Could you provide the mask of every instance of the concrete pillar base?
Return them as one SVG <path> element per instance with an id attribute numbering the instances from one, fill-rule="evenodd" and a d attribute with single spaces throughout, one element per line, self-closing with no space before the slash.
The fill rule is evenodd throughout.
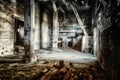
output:
<path id="1" fill-rule="evenodd" d="M 82 43 L 82 51 L 84 52 L 91 53 L 93 46 L 93 36 L 83 36 Z"/>
<path id="2" fill-rule="evenodd" d="M 30 54 L 32 55 L 24 55 L 23 58 L 23 63 L 33 63 L 37 61 L 38 59 L 36 55 L 34 54 Z"/>

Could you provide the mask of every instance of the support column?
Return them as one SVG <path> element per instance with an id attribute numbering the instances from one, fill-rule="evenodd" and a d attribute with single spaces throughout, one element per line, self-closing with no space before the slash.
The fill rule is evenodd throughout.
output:
<path id="1" fill-rule="evenodd" d="M 41 48 L 45 49 L 49 47 L 49 32 L 48 25 L 49 27 L 48 20 L 48 14 L 45 12 L 43 12 L 42 26 L 41 29 L 41 37 L 42 43 L 41 44 Z"/>
<path id="2" fill-rule="evenodd" d="M 35 56 L 34 55 L 34 34 L 35 28 L 34 30 L 35 24 L 35 0 L 25 0 L 26 5 L 25 3 L 24 7 L 25 9 L 25 13 L 24 18 L 25 16 L 24 29 L 25 30 L 24 33 L 25 31 L 24 36 L 24 40 L 25 54 L 25 61 L 28 62 L 32 62 L 36 60 Z"/>
<path id="3" fill-rule="evenodd" d="M 40 16 L 39 3 L 37 2 L 35 6 L 35 39 L 34 37 L 35 43 L 35 47 L 34 45 L 35 50 L 39 50 L 40 48 Z"/>
<path id="4" fill-rule="evenodd" d="M 63 47 L 67 48 L 68 46 L 68 37 L 66 36 L 62 39 L 64 40 L 64 44 Z"/>
<path id="5" fill-rule="evenodd" d="M 93 35 L 94 33 L 93 40 L 94 42 L 93 47 L 94 51 L 94 55 L 97 56 L 97 52 L 99 48 L 99 30 L 96 26 L 94 29 Z"/>
<path id="6" fill-rule="evenodd" d="M 77 41 L 75 37 L 74 36 L 73 40 L 72 44 L 73 42 L 73 47 L 76 45 Z"/>
<path id="7" fill-rule="evenodd" d="M 82 43 L 82 51 L 84 52 L 91 53 L 92 52 L 93 44 L 93 36 L 83 36 Z"/>
<path id="8" fill-rule="evenodd" d="M 58 17 L 58 10 L 54 1 L 53 2 L 53 12 L 54 10 L 53 15 L 53 38 L 52 47 L 53 49 L 57 49 L 58 47 L 58 42 L 59 30 Z"/>

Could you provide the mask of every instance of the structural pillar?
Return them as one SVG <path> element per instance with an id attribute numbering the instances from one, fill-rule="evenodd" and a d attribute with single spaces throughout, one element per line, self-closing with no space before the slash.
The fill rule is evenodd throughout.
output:
<path id="1" fill-rule="evenodd" d="M 74 47 L 76 45 L 77 41 L 75 37 L 73 37 L 72 41 L 73 45 L 72 46 Z"/>
<path id="2" fill-rule="evenodd" d="M 41 43 L 41 48 L 45 49 L 49 47 L 49 32 L 48 25 L 49 27 L 48 20 L 48 14 L 45 12 L 43 12 L 42 22 L 41 31 L 41 38 L 42 42 Z"/>
<path id="3" fill-rule="evenodd" d="M 35 25 L 35 0 L 25 0 L 25 4 L 26 3 L 24 6 L 25 10 L 25 16 L 24 14 L 25 19 L 24 26 L 24 43 L 25 53 L 25 57 L 24 58 L 26 62 L 32 62 L 36 60 L 35 56 L 33 55 L 35 54 L 34 51 L 34 37 L 35 27 L 34 29 Z"/>
<path id="4" fill-rule="evenodd" d="M 94 51 L 94 55 L 97 56 L 97 52 L 99 48 L 99 30 L 96 26 L 94 29 L 94 30 L 93 34 L 94 32 L 93 40 L 94 42 L 93 47 Z"/>
<path id="5" fill-rule="evenodd" d="M 54 10 L 53 15 L 53 39 L 52 46 L 53 50 L 58 48 L 58 40 L 59 34 L 59 30 L 58 17 L 58 10 L 54 1 L 53 2 L 53 12 Z"/>
<path id="6" fill-rule="evenodd" d="M 66 47 L 67 49 L 68 45 L 68 37 L 66 35 L 64 38 L 63 36 L 64 43 L 63 47 Z"/>
<path id="7" fill-rule="evenodd" d="M 35 36 L 34 41 L 35 39 L 35 44 L 34 48 L 35 50 L 39 50 L 40 48 L 40 16 L 41 12 L 40 14 L 39 4 L 40 3 L 36 2 L 35 9 Z"/>
<path id="8" fill-rule="evenodd" d="M 84 52 L 91 53 L 92 52 L 93 44 L 93 36 L 83 36 L 82 43 L 82 51 Z"/>

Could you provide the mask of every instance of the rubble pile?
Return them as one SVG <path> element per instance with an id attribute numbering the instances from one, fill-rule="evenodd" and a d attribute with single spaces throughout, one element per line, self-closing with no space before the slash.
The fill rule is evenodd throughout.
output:
<path id="1" fill-rule="evenodd" d="M 97 62 L 96 62 L 92 64 L 85 64 L 81 63 L 83 64 L 77 63 L 67 63 L 63 61 L 56 61 L 58 62 L 53 62 L 41 63 L 44 65 L 38 64 L 0 64 L 0 80 L 110 80 L 110 79 L 107 74 L 103 71 Z"/>

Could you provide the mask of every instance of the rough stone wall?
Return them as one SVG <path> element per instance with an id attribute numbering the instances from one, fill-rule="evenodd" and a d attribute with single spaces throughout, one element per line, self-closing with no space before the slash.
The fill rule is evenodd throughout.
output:
<path id="1" fill-rule="evenodd" d="M 112 4 L 109 8 L 105 9 L 105 8 L 101 10 L 100 10 L 99 14 L 100 13 L 98 18 L 97 19 L 98 23 L 97 21 L 97 27 L 98 27 L 100 32 L 99 39 L 99 49 L 97 51 L 97 57 L 99 62 L 104 70 L 110 75 L 113 80 L 119 80 L 120 70 L 120 38 L 119 34 L 120 30 L 120 12 L 119 10 L 120 6 L 118 2 L 116 1 L 115 1 L 110 4 Z"/>
<path id="2" fill-rule="evenodd" d="M 15 25 L 14 20 L 14 15 L 16 11 L 16 1 L 14 0 L 0 0 L 0 56 L 5 56 L 10 55 L 14 53 L 14 25 L 15 27 L 14 23 Z"/>

